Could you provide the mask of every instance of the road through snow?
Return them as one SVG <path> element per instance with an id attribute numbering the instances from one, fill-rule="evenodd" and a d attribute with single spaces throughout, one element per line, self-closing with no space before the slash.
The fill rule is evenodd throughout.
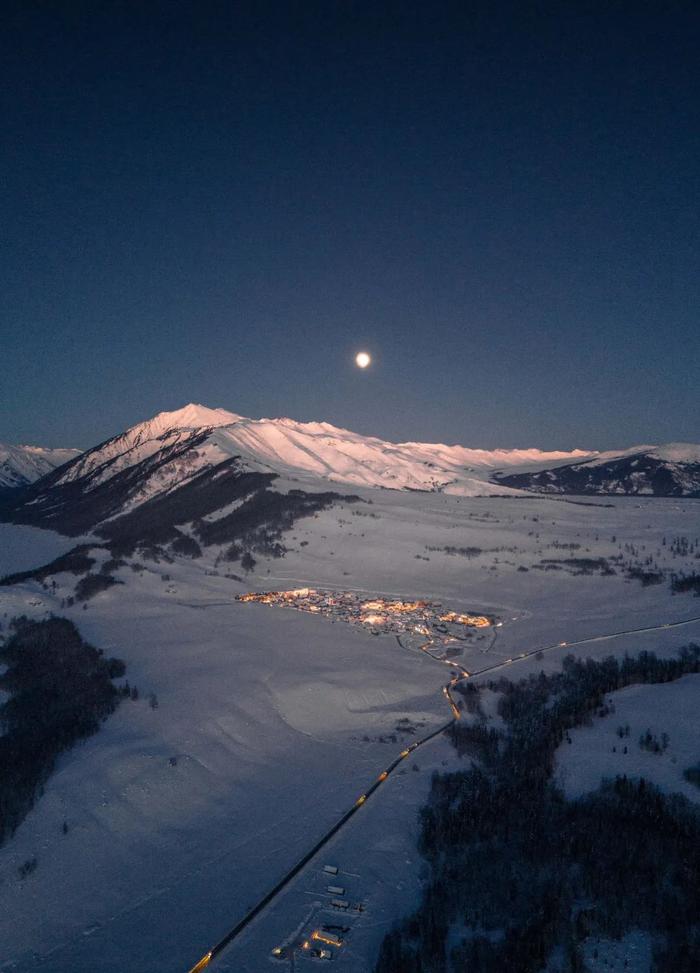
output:
<path id="1" fill-rule="evenodd" d="M 700 623 L 700 615 L 684 620 L 602 634 L 573 641 L 563 641 L 521 653 L 515 657 L 469 672 L 453 660 L 439 658 L 426 651 L 434 661 L 460 671 L 441 689 L 452 711 L 452 718 L 443 725 L 404 749 L 379 775 L 367 789 L 343 815 L 254 907 L 250 909 L 188 972 L 199 973 L 253 922 L 278 895 L 352 818 L 403 761 L 413 752 L 447 730 L 462 716 L 452 696 L 452 690 L 459 682 L 499 670 L 546 652 L 633 635 L 687 626 Z"/>

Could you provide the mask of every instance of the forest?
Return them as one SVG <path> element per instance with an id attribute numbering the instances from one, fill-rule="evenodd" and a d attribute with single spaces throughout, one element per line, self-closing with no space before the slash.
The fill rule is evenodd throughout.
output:
<path id="1" fill-rule="evenodd" d="M 9 638 L 0 648 L 0 663 L 7 667 L 0 677 L 0 690 L 8 694 L 0 709 L 0 844 L 13 833 L 34 804 L 53 769 L 60 753 L 69 749 L 79 740 L 97 732 L 101 722 L 113 712 L 125 693 L 112 682 L 126 673 L 124 663 L 118 659 L 105 657 L 102 651 L 86 643 L 71 621 L 54 617 L 41 621 L 32 621 L 22 617 L 11 621 Z"/>
<path id="2" fill-rule="evenodd" d="M 465 699 L 476 722 L 452 728 L 452 738 L 461 753 L 472 756 L 468 769 L 433 777 L 429 802 L 421 813 L 420 851 L 430 866 L 419 909 L 385 936 L 374 973 L 444 973 L 467 970 L 471 973 L 555 973 L 578 973 L 585 970 L 582 943 L 589 935 L 618 939 L 635 928 L 647 931 L 654 940 L 654 973 L 695 973 L 700 967 L 700 819 L 697 807 L 678 795 L 666 796 L 643 779 L 616 778 L 579 800 L 566 800 L 553 781 L 555 752 L 571 730 L 608 706 L 605 695 L 630 684 L 666 682 L 700 670 L 700 646 L 691 644 L 670 660 L 651 653 L 593 661 L 567 657 L 560 673 L 534 675 L 517 683 L 503 679 L 487 684 L 500 693 L 499 712 L 506 730 L 494 730 L 481 718 L 477 688 L 466 682 Z"/>

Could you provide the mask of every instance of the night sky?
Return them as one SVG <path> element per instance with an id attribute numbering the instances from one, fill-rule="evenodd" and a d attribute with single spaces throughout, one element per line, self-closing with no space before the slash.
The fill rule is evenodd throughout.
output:
<path id="1" fill-rule="evenodd" d="M 193 401 L 249 415 L 318 419 L 388 439 L 457 442 L 472 446 L 613 447 L 677 440 L 700 441 L 699 351 L 700 347 L 700 9 L 696 3 L 302 2 L 36 2 L 3 3 L 0 62 L 3 115 L 0 190 L 2 329 L 0 381 L 0 440 L 87 447 L 154 413 Z M 366 347 L 375 361 L 364 373 L 353 366 L 353 354 Z"/>

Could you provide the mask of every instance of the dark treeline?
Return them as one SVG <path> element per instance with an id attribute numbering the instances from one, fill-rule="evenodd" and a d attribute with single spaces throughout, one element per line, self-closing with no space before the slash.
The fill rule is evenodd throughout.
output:
<path id="1" fill-rule="evenodd" d="M 86 601 L 98 594 L 118 584 L 124 584 L 111 575 L 103 573 L 95 574 L 88 573 L 78 581 L 75 591 L 75 599 L 81 601 Z"/>
<path id="2" fill-rule="evenodd" d="M 672 593 L 684 593 L 691 592 L 696 596 L 700 597 L 700 574 L 694 573 L 687 575 L 679 575 L 672 578 L 671 587 Z"/>
<path id="3" fill-rule="evenodd" d="M 654 973 L 696 973 L 700 965 L 700 817 L 696 808 L 680 796 L 665 796 L 647 782 L 619 778 L 580 800 L 567 801 L 552 781 L 555 752 L 572 728 L 590 720 L 595 711 L 607 712 L 605 694 L 633 683 L 666 682 L 700 670 L 700 646 L 692 645 L 670 660 L 645 652 L 634 658 L 581 661 L 568 656 L 559 674 L 533 676 L 516 684 L 502 679 L 489 685 L 502 694 L 499 709 L 507 731 L 495 731 L 484 725 L 455 726 L 452 738 L 461 751 L 479 758 L 468 770 L 434 777 L 429 803 L 422 813 L 420 850 L 430 864 L 431 876 L 417 912 L 385 937 L 374 973 L 432 973 L 467 970 L 471 973 L 540 973 L 557 947 L 560 973 L 583 971 L 581 943 L 587 936 L 619 937 L 633 929 L 644 929 L 654 935 Z"/>
<path id="4" fill-rule="evenodd" d="M 121 660 L 104 657 L 103 652 L 85 642 L 73 624 L 66 619 L 54 618 L 38 622 L 20 618 L 11 622 L 9 639 L 0 649 L 0 662 L 8 667 L 0 677 L 0 688 L 10 696 L 0 707 L 0 724 L 3 734 L 0 738 L 0 843 L 11 835 L 34 804 L 42 785 L 50 775 L 58 755 L 82 738 L 94 734 L 103 720 L 114 711 L 123 693 L 111 681 L 125 674 L 125 666 Z"/>
<path id="5" fill-rule="evenodd" d="M 333 492 L 309 493 L 296 489 L 290 490 L 285 494 L 262 488 L 243 501 L 241 505 L 225 516 L 212 521 L 198 521 L 194 528 L 202 544 L 230 544 L 224 556 L 229 561 L 243 560 L 247 554 L 249 560 L 254 553 L 270 557 L 282 557 L 287 550 L 281 541 L 284 533 L 292 528 L 297 519 L 310 516 L 325 509 L 338 502 L 359 502 L 359 497 L 341 495 Z"/>
<path id="6" fill-rule="evenodd" d="M 313 515 L 337 503 L 360 503 L 360 497 L 332 492 L 309 493 L 295 488 L 283 494 L 269 488 L 276 475 L 241 471 L 235 457 L 193 477 L 175 490 L 147 501 L 135 509 L 102 525 L 96 532 L 106 539 L 104 543 L 78 546 L 51 562 L 38 568 L 5 576 L 0 579 L 0 585 L 9 585 L 30 580 L 43 582 L 62 571 L 84 576 L 95 567 L 96 559 L 89 554 L 104 549 L 112 556 L 96 574 L 89 575 L 77 585 L 75 598 L 85 600 L 119 582 L 109 572 L 125 564 L 124 558 L 139 552 L 143 557 L 170 560 L 170 553 L 196 558 L 202 556 L 202 546 L 226 545 L 224 560 L 239 562 L 247 572 L 255 566 L 255 556 L 283 557 L 287 550 L 282 541 L 284 533 L 290 530 L 299 519 Z M 236 502 L 240 503 L 231 512 L 209 521 L 206 516 Z M 194 536 L 185 533 L 177 527 L 192 522 Z"/>
<path id="7" fill-rule="evenodd" d="M 230 503 L 247 498 L 259 490 L 263 490 L 275 479 L 275 475 L 242 471 L 238 457 L 233 457 L 213 467 L 202 470 L 170 491 L 151 498 L 130 511 L 100 526 L 98 533 L 109 541 L 111 550 L 118 555 L 129 555 L 140 545 L 162 545 L 179 540 L 184 536 L 177 526 L 203 518 Z"/>
<path id="8" fill-rule="evenodd" d="M 88 571 L 95 565 L 95 558 L 88 555 L 92 545 L 79 545 L 50 562 L 37 568 L 6 575 L 0 578 L 0 586 L 7 586 L 30 580 L 43 581 L 56 574 L 64 572 L 79 575 Z"/>
<path id="9" fill-rule="evenodd" d="M 172 491 L 152 498 L 133 510 L 101 526 L 97 533 L 108 539 L 110 550 L 117 556 L 132 554 L 137 548 L 148 549 L 158 554 L 163 545 L 171 545 L 172 552 L 191 557 L 200 557 L 202 545 L 229 544 L 225 558 L 234 561 L 240 560 L 247 569 L 255 564 L 253 555 L 282 556 L 286 550 L 281 543 L 282 534 L 293 526 L 296 520 L 326 508 L 335 502 L 358 500 L 330 492 L 315 494 L 293 489 L 284 494 L 270 488 L 277 474 L 250 472 L 241 469 L 240 457 L 233 457 L 212 468 L 200 472 Z M 241 502 L 230 512 L 211 521 L 207 516 L 235 502 Z M 183 533 L 177 526 L 193 522 L 195 538 Z"/>

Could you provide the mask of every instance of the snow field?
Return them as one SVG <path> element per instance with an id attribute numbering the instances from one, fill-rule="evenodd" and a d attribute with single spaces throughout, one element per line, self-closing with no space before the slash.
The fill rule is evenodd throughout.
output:
<path id="1" fill-rule="evenodd" d="M 146 971 L 183 969 L 301 855 L 312 837 L 329 827 L 400 747 L 376 739 L 393 731 L 402 715 L 438 726 L 445 718 L 439 689 L 444 679 L 442 669 L 426 657 L 407 656 L 396 643 L 295 613 L 283 620 L 255 605 L 226 604 L 232 582 L 206 578 L 196 593 L 220 604 L 196 608 L 177 604 L 176 597 L 194 595 L 186 568 L 180 577 L 174 568 L 169 596 L 159 575 L 124 572 L 125 586 L 113 588 L 83 609 L 66 611 L 95 645 L 127 658 L 129 679 L 143 694 L 137 702 L 126 701 L 96 736 L 62 757 L 42 799 L 0 853 L 0 940 L 3 954 L 18 970 L 81 971 L 125 969 Z M 23 881 L 17 876 L 20 864 L 36 855 L 38 869 Z M 160 705 L 153 711 L 146 700 L 155 691 Z"/>
<path id="2" fill-rule="evenodd" d="M 557 778 L 567 797 L 578 797 L 598 787 L 602 779 L 625 775 L 634 778 L 644 777 L 667 793 L 680 793 L 693 802 L 700 803 L 700 788 L 684 779 L 683 770 L 700 763 L 700 675 L 691 674 L 671 683 L 629 686 L 606 697 L 614 706 L 614 712 L 604 717 L 594 716 L 592 726 L 579 727 L 570 732 L 571 744 L 562 744 L 557 752 Z M 649 730 L 660 741 L 664 733 L 668 734 L 668 748 L 662 753 L 655 753 L 639 747 L 639 740 Z M 618 737 L 617 728 L 629 726 L 629 736 Z"/>
<path id="3" fill-rule="evenodd" d="M 241 591 L 310 586 L 440 600 L 448 609 L 493 612 L 504 625 L 456 648 L 467 670 L 513 658 L 499 673 L 515 678 L 560 664 L 561 654 L 604 655 L 626 651 L 671 651 L 700 634 L 692 626 L 557 649 L 538 660 L 518 661 L 520 651 L 700 615 L 698 601 L 689 596 L 671 597 L 667 583 L 646 588 L 624 579 L 534 569 L 545 557 L 610 557 L 621 542 L 660 551 L 662 536 L 698 533 L 698 502 L 615 499 L 613 507 L 585 506 L 553 500 L 458 497 L 361 489 L 371 504 L 341 504 L 299 522 L 283 540 L 290 549 L 284 559 L 259 559 L 254 571 L 240 583 L 222 575 L 241 572 L 239 564 L 215 564 L 216 550 L 199 560 L 146 565 L 140 573 L 122 567 L 118 585 L 82 606 L 61 610 L 61 599 L 73 593 L 76 578 L 60 574 L 55 595 L 34 582 L 0 589 L 0 613 L 43 617 L 49 610 L 72 617 L 87 640 L 126 661 L 128 682 L 139 687 L 141 699 L 124 703 L 97 735 L 61 758 L 44 794 L 0 856 L 0 970 L 87 973 L 172 973 L 191 964 L 233 924 L 346 809 L 402 747 L 381 742 L 403 717 L 438 727 L 448 715 L 441 691 L 450 669 L 384 638 L 312 615 L 233 601 Z M 369 969 L 384 931 L 416 895 L 415 810 L 427 793 L 429 761 L 457 759 L 440 739 L 415 756 L 422 771 L 388 779 L 336 841 L 370 891 L 373 913 L 357 924 L 346 969 Z M 306 870 L 241 941 L 240 968 L 268 970 L 267 950 L 302 918 Z M 484 553 L 468 558 L 426 548 L 479 547 Z M 36 855 L 37 870 L 21 881 L 17 868 Z M 23 566 L 21 544 L 17 544 L 8 570 Z M 45 533 L 13 527 L 34 540 Z M 668 567 L 682 565 L 663 548 Z M 154 692 L 160 705 L 152 710 L 146 697 Z M 572 552 L 553 544 L 581 544 Z"/>

